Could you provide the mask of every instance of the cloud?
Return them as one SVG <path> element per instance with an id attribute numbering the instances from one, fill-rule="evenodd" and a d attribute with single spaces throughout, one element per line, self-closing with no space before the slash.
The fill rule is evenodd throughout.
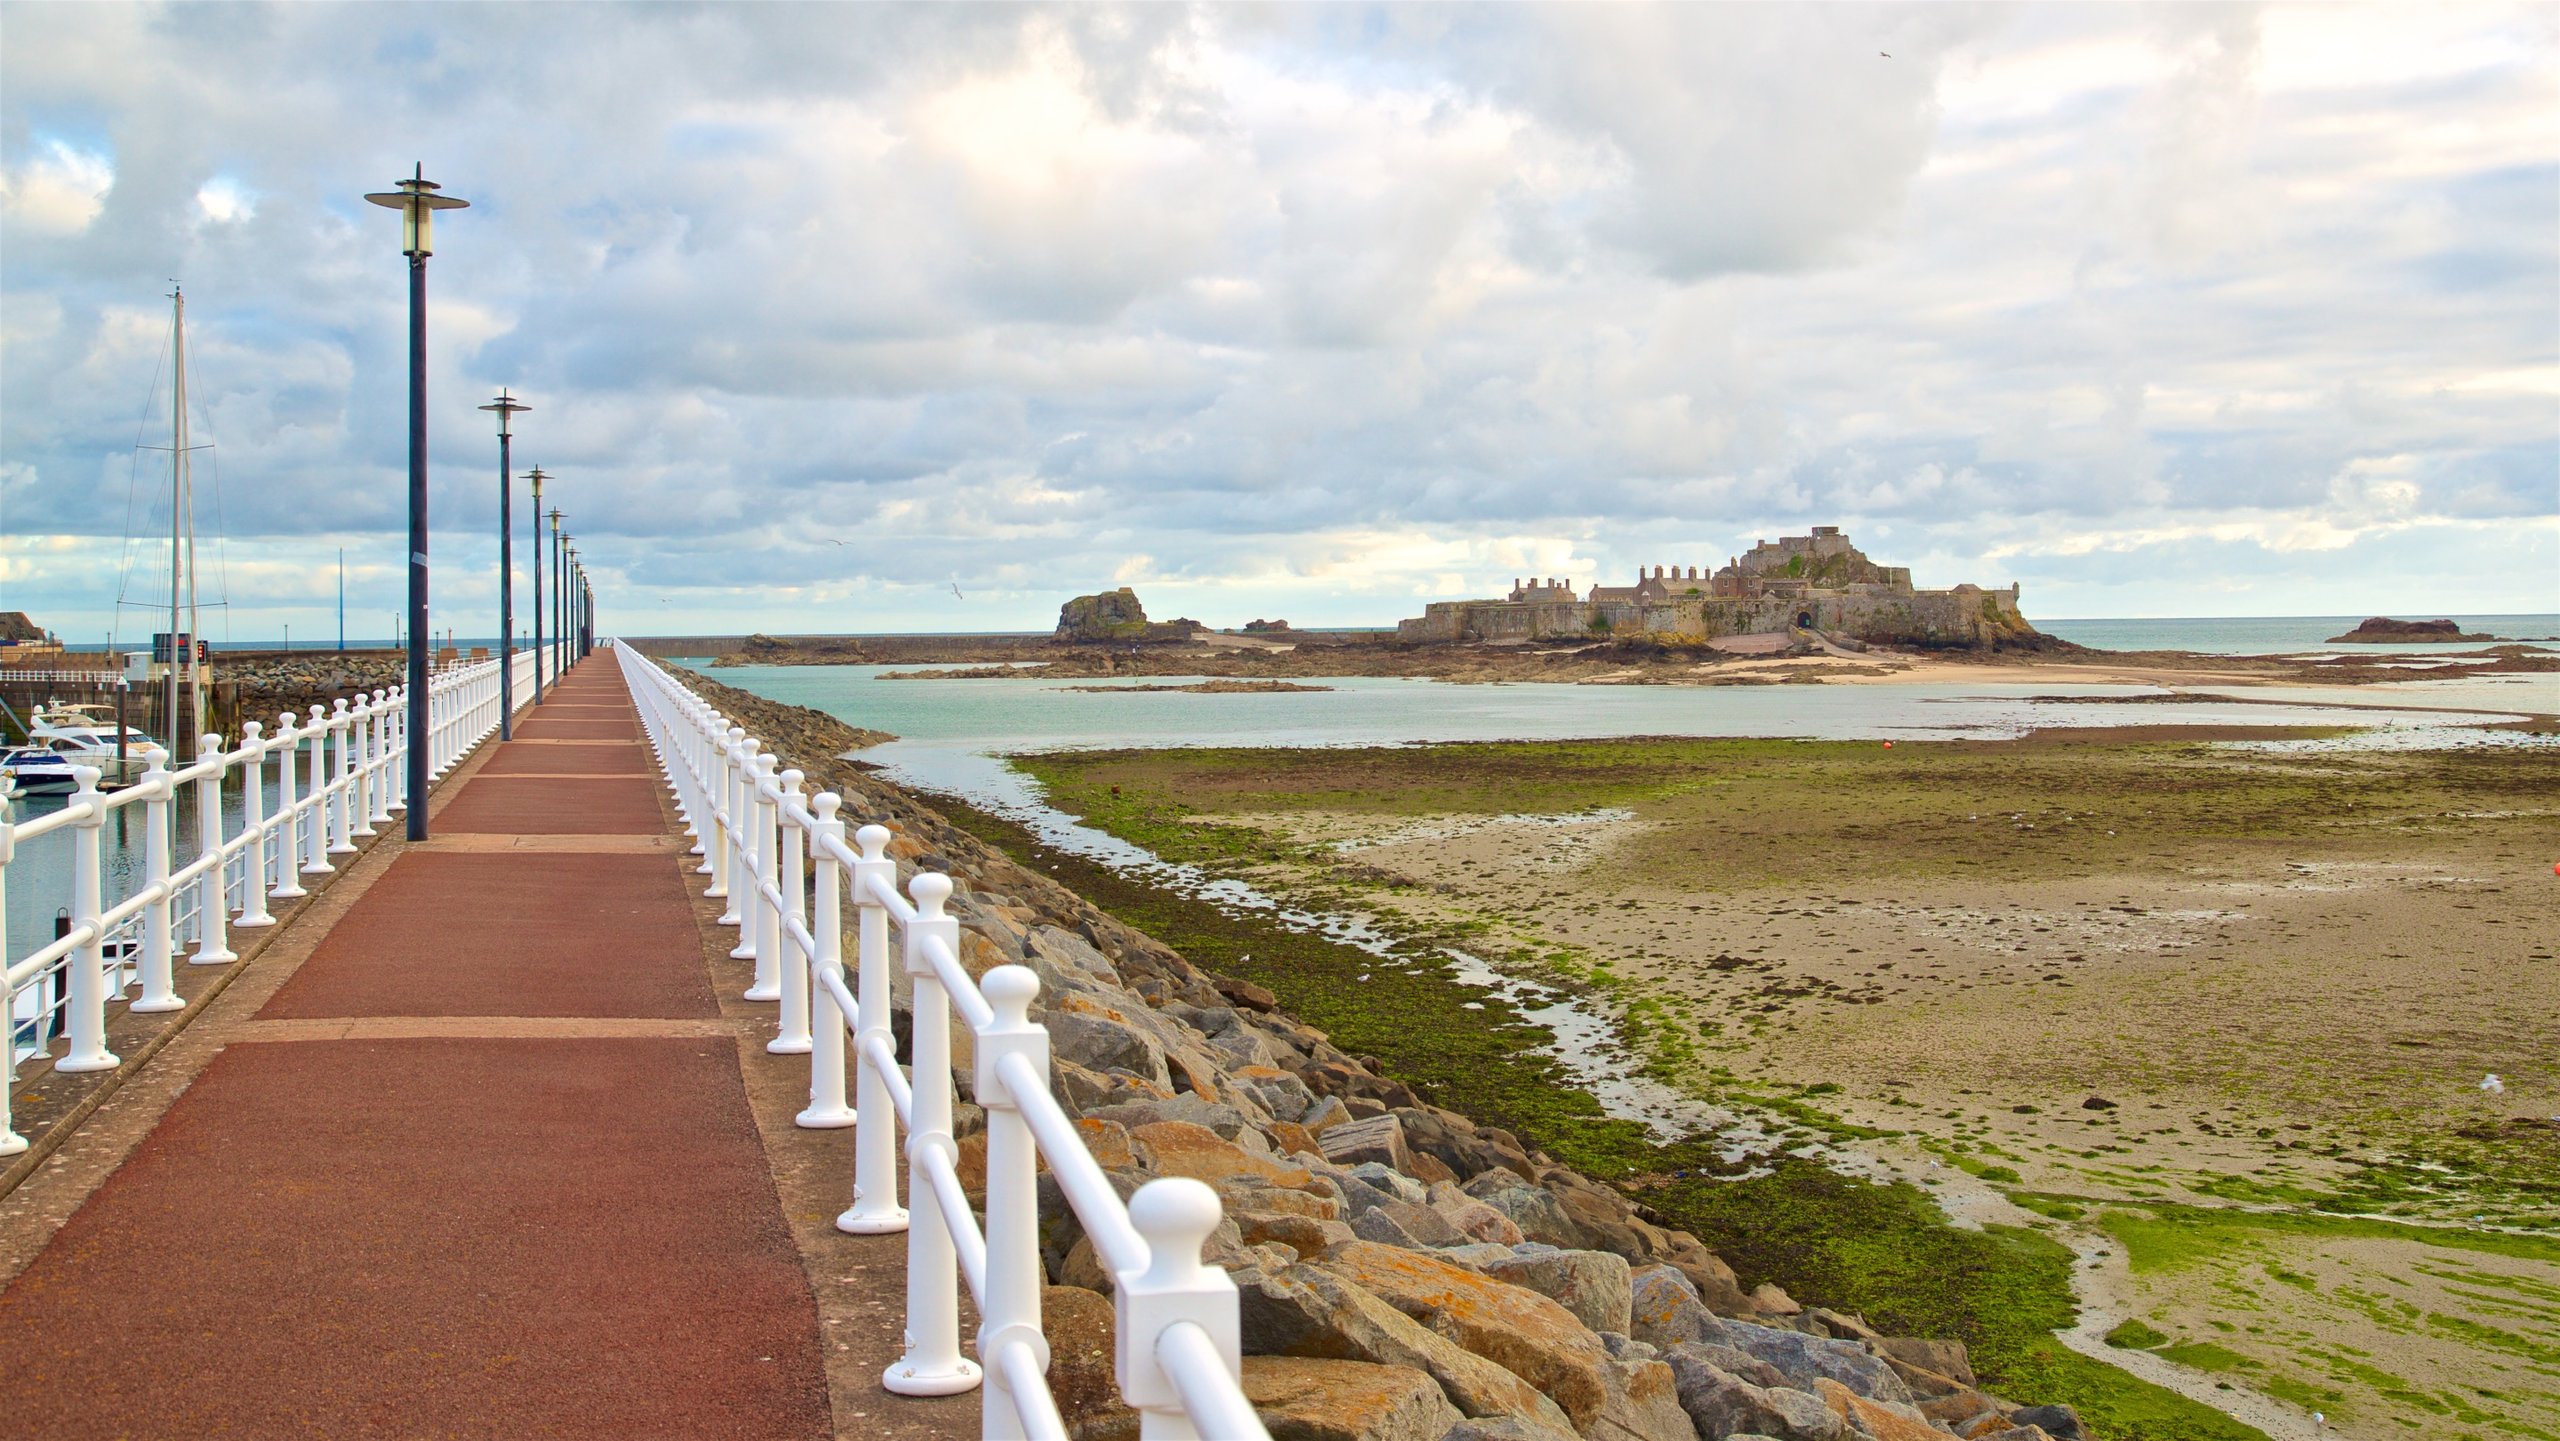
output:
<path id="1" fill-rule="evenodd" d="M 1929 582 L 2027 580 L 2029 603 L 2171 609 L 2190 591 L 2172 550 L 2250 557 L 2234 607 L 2281 612 L 2328 594 L 2319 563 L 2423 602 L 2453 534 L 2513 608 L 2543 608 L 2560 507 L 2560 187 L 2553 29 L 2532 7 L 847 7 L 313 6 L 14 8 L 0 67 L 0 526 L 6 605 L 102 632 L 127 529 L 148 529 L 154 484 L 133 446 L 166 402 L 167 276 L 189 292 L 192 393 L 243 626 L 312 611 L 297 567 L 348 543 L 363 611 L 389 613 L 405 502 L 404 289 L 392 218 L 357 199 L 418 162 L 473 205 L 439 225 L 429 313 L 438 604 L 468 616 L 493 606 L 495 448 L 479 404 L 503 384 L 529 400 L 516 460 L 545 467 L 588 550 L 656 626 L 1043 626 L 1063 596 L 1134 577 L 1204 618 L 1385 623 L 1429 595 L 1499 591 L 1515 577 L 1716 561 L 1762 536 L 1838 522 Z"/>

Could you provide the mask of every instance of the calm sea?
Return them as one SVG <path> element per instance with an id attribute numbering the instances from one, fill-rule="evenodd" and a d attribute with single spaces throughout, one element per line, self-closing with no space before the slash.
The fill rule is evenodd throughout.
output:
<path id="1" fill-rule="evenodd" d="M 2179 650 L 2219 654 L 2268 654 L 2400 651 L 2422 653 L 2477 648 L 2471 645 L 2394 645 L 2338 647 L 2327 644 L 2329 638 L 2347 633 L 2368 617 L 2265 617 L 2036 620 L 2039 629 L 2075 643 L 2099 649 L 2135 651 Z M 2452 619 L 2467 633 L 2560 643 L 2560 613 L 2501 615 L 2409 616 L 2413 619 Z"/>

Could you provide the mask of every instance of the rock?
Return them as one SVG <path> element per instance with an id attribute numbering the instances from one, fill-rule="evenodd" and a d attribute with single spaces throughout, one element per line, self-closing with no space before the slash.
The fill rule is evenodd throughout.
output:
<path id="1" fill-rule="evenodd" d="M 1181 1121 L 1163 1121 L 1132 1128 L 1132 1138 L 1144 1144 L 1155 1158 L 1155 1168 L 1161 1175 L 1190 1177 L 1214 1184 L 1234 1177 L 1257 1177 L 1277 1187 L 1300 1187 L 1312 1180 L 1309 1172 L 1248 1151 L 1201 1126 Z"/>
<path id="2" fill-rule="evenodd" d="M 1142 605 L 1131 588 L 1122 587 L 1117 590 L 1076 597 L 1063 604 L 1053 640 L 1068 643 L 1160 643 L 1185 641 L 1206 628 L 1198 621 L 1185 618 L 1159 624 L 1148 622 Z"/>
<path id="3" fill-rule="evenodd" d="M 1243 1358 L 1242 1389 L 1275 1441 L 1438 1441 L 1462 1421 L 1431 1377 L 1419 1370 L 1347 1360 L 1258 1355 Z"/>
<path id="4" fill-rule="evenodd" d="M 1208 1102 L 1195 1093 L 1182 1093 L 1167 1099 L 1141 1099 L 1087 1109 L 1084 1116 L 1115 1122 L 1131 1129 L 1164 1121 L 1180 1121 L 1203 1127 L 1225 1140 L 1237 1140 L 1246 1129 L 1246 1118 L 1233 1106 Z"/>
<path id="5" fill-rule="evenodd" d="M 1391 1199 L 1417 1205 L 1427 1202 L 1429 1193 L 1425 1186 L 1387 1165 L 1373 1161 L 1364 1161 L 1350 1167 L 1349 1175 Z"/>
<path id="6" fill-rule="evenodd" d="M 1363 1209 L 1349 1224 L 1359 1237 L 1382 1244 L 1412 1248 L 1432 1248 L 1467 1244 L 1469 1238 L 1435 1210 L 1401 1201 L 1390 1201 Z"/>
<path id="7" fill-rule="evenodd" d="M 1974 1441 L 2058 1441 L 2040 1427 L 2031 1426 L 2005 1428 L 1994 1431 L 1973 1433 Z"/>
<path id="8" fill-rule="evenodd" d="M 1464 1421 L 1444 1437 L 1442 1441 L 1578 1441 L 1573 1431 L 1544 1428 L 1518 1417 L 1495 1417 Z"/>
<path id="9" fill-rule="evenodd" d="M 1342 1205 L 1334 1196 L 1314 1190 L 1274 1186 L 1258 1177 L 1238 1176 L 1214 1185 L 1222 1202 L 1230 1211 L 1247 1210 L 1284 1213 L 1325 1220 L 1339 1219 Z"/>
<path id="10" fill-rule="evenodd" d="M 2022 1408 L 2012 1413 L 2010 1419 L 2014 1427 L 2039 1427 L 2058 1441 L 2088 1441 L 2088 1434 L 2075 1409 L 2067 1405 L 2049 1404 Z"/>
<path id="11" fill-rule="evenodd" d="M 1787 1386 L 1786 1378 L 1773 1367 L 1755 1357 L 1732 1347 L 1715 1343 L 1693 1342 L 1674 1348 L 1689 1358 L 1702 1361 L 1762 1388 Z"/>
<path id="12" fill-rule="evenodd" d="M 1581 1232 L 1550 1192 L 1508 1170 L 1489 1170 L 1467 1181 L 1462 1188 L 1464 1193 L 1489 1205 L 1512 1221 L 1525 1239 L 1569 1249 L 1581 1249 Z"/>
<path id="13" fill-rule="evenodd" d="M 1278 1121 L 1300 1122 L 1316 1104 L 1316 1098 L 1294 1074 L 1282 1068 L 1255 1065 L 1239 1067 L 1227 1077 L 1233 1086 L 1248 1093 Z"/>
<path id="14" fill-rule="evenodd" d="M 1414 1158 L 1406 1143 L 1400 1120 L 1390 1113 L 1374 1117 L 1338 1125 L 1317 1134 L 1318 1144 L 1326 1158 L 1340 1165 L 1355 1167 L 1364 1162 L 1374 1162 L 1410 1177 Z"/>
<path id="15" fill-rule="evenodd" d="M 1069 1418 L 1070 1436 L 1082 1441 L 1137 1437 L 1138 1414 L 1121 1401 L 1115 1370 L 1116 1325 L 1113 1300 L 1090 1290 L 1061 1286 L 1045 1287 L 1042 1303 L 1043 1330 L 1052 1352 L 1047 1380 L 1062 1416 Z"/>
<path id="16" fill-rule="evenodd" d="M 1542 1248 L 1485 1267 L 1485 1273 L 1501 1281 L 1526 1287 L 1556 1301 L 1593 1331 L 1632 1334 L 1631 1270 L 1624 1258 L 1604 1252 Z"/>
<path id="17" fill-rule="evenodd" d="M 1403 1313 L 1363 1287 L 1316 1266 L 1301 1264 L 1277 1273 L 1249 1273 L 1238 1277 L 1243 1344 L 1248 1352 L 1343 1359 L 1415 1368 L 1433 1377 L 1459 1412 L 1476 1417 L 1521 1416 L 1570 1435 L 1572 1427 L 1564 1412 L 1511 1371 L 1474 1354 Z"/>
<path id="18" fill-rule="evenodd" d="M 1607 1367 L 1608 1396 L 1597 1419 L 1585 1428 L 1590 1436 L 1630 1441 L 1694 1441 L 1698 1433 L 1678 1397 L 1676 1376 L 1670 1366 L 1660 1360 L 1630 1356 L 1612 1356 Z"/>
<path id="19" fill-rule="evenodd" d="M 2117 1109 L 2119 1104 L 2105 1098 L 2092 1095 L 2081 1103 L 2081 1109 L 2095 1111 L 2107 1111 Z"/>
<path id="20" fill-rule="evenodd" d="M 1238 1210 L 1230 1213 L 1244 1242 L 1253 1245 L 1275 1242 L 1289 1246 L 1301 1257 L 1319 1256 L 1337 1246 L 1359 1238 L 1352 1227 L 1339 1221 L 1294 1214 Z"/>
<path id="21" fill-rule="evenodd" d="M 1860 1397 L 1909 1406 L 1912 1394 L 1888 1364 L 1854 1342 L 1834 1340 L 1722 1318 L 1716 1323 L 1726 1343 L 1775 1367 L 1795 1388 L 1812 1390 L 1819 1379 L 1838 1382 Z"/>
<path id="22" fill-rule="evenodd" d="M 1997 1431 L 2008 1427 L 2007 1408 L 1993 1398 L 1978 1391 L 1967 1388 L 1923 1400 L 1918 1406 L 1922 1414 L 1963 1436 L 1982 1429 Z"/>
<path id="23" fill-rule="evenodd" d="M 1352 1118 L 1343 1100 L 1333 1096 L 1322 1096 L 1311 1103 L 1307 1111 L 1299 1117 L 1299 1122 L 1311 1135 L 1320 1136 L 1327 1129 L 1350 1122 Z"/>
<path id="24" fill-rule="evenodd" d="M 1146 1166 L 1148 1158 L 1141 1158 L 1126 1127 L 1114 1120 L 1085 1117 L 1074 1121 L 1076 1130 L 1094 1159 L 1106 1170 Z"/>
<path id="25" fill-rule="evenodd" d="M 1826 1377 L 1813 1382 L 1814 1390 L 1826 1406 L 1858 1435 L 1880 1441 L 1941 1441 L 1944 1435 L 1918 1411 L 1906 1405 L 1897 1405 L 1869 1399 Z"/>
<path id="26" fill-rule="evenodd" d="M 1053 1009 L 1045 1018 L 1054 1056 L 1095 1072 L 1121 1070 L 1149 1080 L 1169 1090 L 1172 1082 L 1163 1047 L 1150 1035 L 1123 1022 L 1098 1015 Z"/>
<path id="27" fill-rule="evenodd" d="M 1319 1263 L 1326 1269 L 1369 1290 L 1391 1306 L 1445 1336 L 1472 1353 L 1506 1368 L 1557 1402 L 1583 1429 L 1607 1402 L 1607 1355 L 1598 1338 L 1558 1304 L 1527 1289 L 1503 1284 L 1429 1255 L 1357 1240 L 1338 1249 Z"/>
<path id="28" fill-rule="evenodd" d="M 1772 1282 L 1765 1282 L 1751 1290 L 1748 1298 L 1754 1308 L 1764 1315 L 1785 1316 L 1800 1314 L 1803 1308 L 1782 1288 Z"/>
<path id="29" fill-rule="evenodd" d="M 1684 1274 L 1670 1265 L 1656 1265 L 1630 1271 L 1631 1301 L 1629 1335 L 1667 1351 L 1685 1344 L 1705 1343 L 1728 1346 L 1717 1319 L 1700 1301 L 1697 1291 Z"/>
<path id="30" fill-rule="evenodd" d="M 1277 1009 L 1277 998 L 1271 991 L 1256 984 L 1238 979 L 1220 977 L 1211 979 L 1213 987 L 1233 1005 L 1259 1012 L 1269 1012 Z"/>
<path id="31" fill-rule="evenodd" d="M 1520 1244 L 1524 1239 L 1517 1226 L 1505 1215 L 1473 1197 L 1467 1195 L 1452 1182 L 1442 1181 L 1428 1186 L 1427 1204 L 1447 1218 L 1459 1230 L 1477 1241 L 1507 1246 Z"/>
<path id="32" fill-rule="evenodd" d="M 1856 1433 L 1819 1398 L 1803 1391 L 1756 1386 L 1676 1347 L 1665 1352 L 1665 1363 L 1674 1371 L 1677 1399 L 1702 1439 L 1716 1441 L 1748 1435 L 1783 1441 L 1851 1441 Z"/>
<path id="33" fill-rule="evenodd" d="M 1869 1345 L 1902 1375 L 1915 1394 L 1933 1395 L 1976 1384 L 1965 1343 L 1957 1339 L 1884 1338 Z M 1913 1379 L 1916 1374 L 1930 1379 L 1924 1383 Z"/>

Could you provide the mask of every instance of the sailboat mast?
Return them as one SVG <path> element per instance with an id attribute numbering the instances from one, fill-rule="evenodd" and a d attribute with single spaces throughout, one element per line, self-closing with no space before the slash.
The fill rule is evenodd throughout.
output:
<path id="1" fill-rule="evenodd" d="M 187 455 L 185 426 L 186 392 L 184 357 L 184 305 L 182 289 L 173 289 L 172 537 L 167 686 L 165 711 L 169 748 L 174 758 L 179 753 L 179 678 L 182 591 L 186 554 L 186 501 Z"/>

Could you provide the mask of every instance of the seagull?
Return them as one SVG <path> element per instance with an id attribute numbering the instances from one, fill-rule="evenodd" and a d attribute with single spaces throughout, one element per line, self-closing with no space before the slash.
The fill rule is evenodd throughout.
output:
<path id="1" fill-rule="evenodd" d="M 1880 50 L 1879 55 L 1883 58 L 1894 58 L 1887 52 L 1881 52 Z"/>
<path id="2" fill-rule="evenodd" d="M 2490 1094 L 2503 1094 L 2506 1088 L 2504 1083 L 2496 1073 L 2487 1073 L 2477 1087 L 2480 1091 Z"/>
<path id="3" fill-rule="evenodd" d="M 840 547 L 846 546 L 849 543 L 841 539 L 821 537 L 828 543 Z"/>
<path id="4" fill-rule="evenodd" d="M 965 597 L 958 586 L 956 580 L 956 576 L 953 576 L 950 581 L 950 586 L 956 598 L 965 599 Z"/>

